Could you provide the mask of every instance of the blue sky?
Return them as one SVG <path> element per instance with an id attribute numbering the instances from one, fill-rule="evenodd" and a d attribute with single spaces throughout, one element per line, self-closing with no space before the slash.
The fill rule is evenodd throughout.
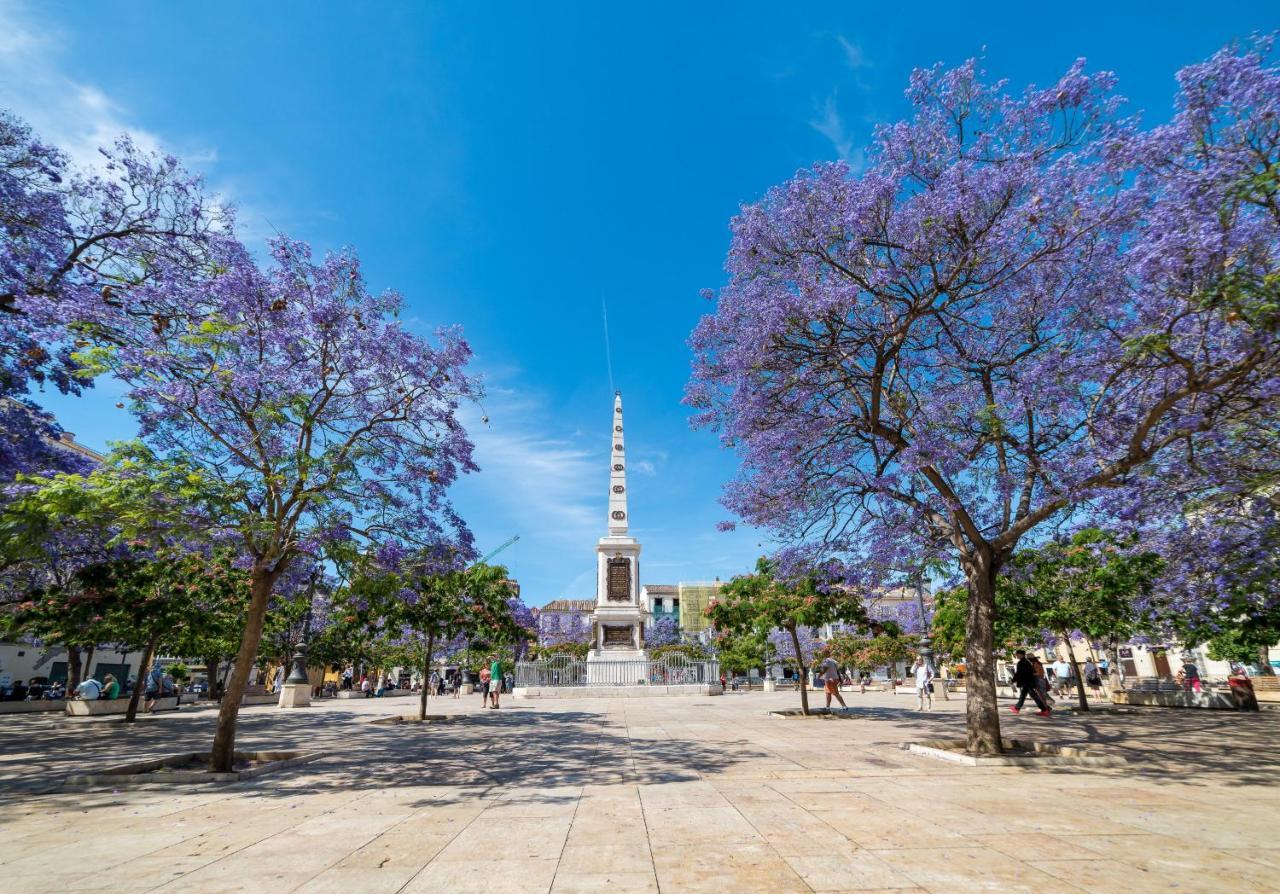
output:
<path id="1" fill-rule="evenodd" d="M 323 247 L 356 246 L 372 285 L 403 291 L 416 326 L 462 323 L 488 383 L 488 428 L 470 411 L 482 472 L 457 488 L 456 499 L 485 551 L 518 532 L 522 541 L 502 554 L 531 603 L 594 596 L 594 540 L 604 533 L 611 396 L 600 311 L 608 304 L 614 383 L 625 392 L 633 533 L 643 542 L 642 579 L 650 584 L 727 577 L 750 568 L 763 539 L 751 531 L 716 533 L 719 489 L 735 466 L 711 433 L 690 431 L 680 400 L 689 365 L 686 336 L 707 307 L 698 290 L 720 285 L 730 219 L 738 207 L 814 161 L 844 156 L 855 164 L 874 124 L 904 115 L 903 89 L 911 68 L 985 53 L 987 71 L 1017 84 L 1049 82 L 1079 56 L 1119 74 L 1121 91 L 1153 121 L 1169 115 L 1176 67 L 1201 59 L 1229 40 L 1280 27 L 1280 8 L 1262 3 L 1073 4 L 1046 21 L 1027 4 L 761 4 L 585 4 L 235 3 L 231 4 L 0 2 L 0 103 L 26 117 L 44 136 L 83 160 L 121 129 L 184 157 L 239 207 L 245 237 L 255 241 L 278 229 Z M 110 386 L 83 398 L 45 400 L 82 441 L 96 447 L 134 433 Z"/>

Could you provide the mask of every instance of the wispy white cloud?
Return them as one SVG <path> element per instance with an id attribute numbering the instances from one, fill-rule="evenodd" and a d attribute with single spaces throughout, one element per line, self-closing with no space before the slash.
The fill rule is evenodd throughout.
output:
<path id="1" fill-rule="evenodd" d="M 853 153 L 853 141 L 847 130 L 837 104 L 837 95 L 833 92 L 817 111 L 817 116 L 809 121 L 811 127 L 828 139 L 839 158 L 849 160 Z"/>
<path id="2" fill-rule="evenodd" d="M 861 45 L 856 42 L 850 40 L 843 35 L 836 35 L 836 39 L 844 51 L 847 64 L 852 70 L 857 70 L 870 67 L 870 63 Z"/>
<path id="3" fill-rule="evenodd" d="M 149 151 L 159 151 L 166 147 L 166 141 L 130 118 L 126 109 L 95 84 L 79 82 L 66 75 L 61 68 L 63 48 L 68 42 L 64 32 L 20 3 L 0 4 L 0 106 L 11 109 L 29 123 L 41 138 L 65 151 L 77 166 L 92 167 L 100 161 L 99 147 L 109 146 L 123 133 L 128 132 L 140 147 Z M 190 162 L 207 162 L 216 159 L 216 152 L 208 147 L 177 147 Z"/>
<path id="4" fill-rule="evenodd" d="M 476 418 L 467 420 L 475 445 L 475 458 L 483 471 L 477 478 L 486 492 L 508 511 L 514 521 L 527 528 L 551 532 L 560 539 L 575 539 L 579 544 L 604 525 L 600 510 L 590 499 L 604 493 L 606 473 L 599 457 L 569 439 L 548 434 L 545 424 L 546 410 L 535 398 L 517 397 L 488 402 L 488 425 Z"/>
<path id="5" fill-rule="evenodd" d="M 147 152 L 169 153 L 179 157 L 188 169 L 206 174 L 208 186 L 216 204 L 236 207 L 238 235 L 252 247 L 276 231 L 271 221 L 293 223 L 286 209 L 261 207 L 250 199 L 256 192 L 249 183 L 240 182 L 215 169 L 220 156 L 216 148 L 196 136 L 161 132 L 139 121 L 135 113 L 100 85 L 71 77 L 66 70 L 67 47 L 71 45 L 70 35 L 34 5 L 0 0 L 0 108 L 10 109 L 32 127 L 39 139 L 62 150 L 77 168 L 97 168 L 103 160 L 99 148 L 110 146 L 126 132 L 138 147 Z"/>
<path id="6" fill-rule="evenodd" d="M 522 541 L 510 557 L 517 576 L 527 576 L 533 585 L 525 597 L 535 605 L 553 598 L 591 598 L 594 594 L 594 561 L 592 546 L 604 530 L 607 480 L 607 447 L 575 435 L 570 427 L 560 430 L 556 412 L 546 396 L 525 386 L 510 387 L 522 377 L 516 369 L 491 369 L 487 375 L 487 393 L 483 415 L 479 408 L 466 409 L 461 416 L 474 441 L 479 474 L 465 477 L 457 486 L 455 498 L 460 510 L 486 540 L 518 533 Z"/>

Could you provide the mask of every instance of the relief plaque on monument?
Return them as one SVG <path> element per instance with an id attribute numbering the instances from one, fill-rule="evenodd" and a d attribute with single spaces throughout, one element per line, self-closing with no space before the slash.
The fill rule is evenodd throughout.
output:
<path id="1" fill-rule="evenodd" d="M 603 647 L 619 647 L 630 648 L 634 646 L 631 626 L 611 625 L 603 625 Z"/>
<path id="2" fill-rule="evenodd" d="M 622 557 L 615 557 L 608 560 L 607 569 L 607 584 L 606 599 L 611 602 L 631 602 L 631 568 L 629 559 Z"/>

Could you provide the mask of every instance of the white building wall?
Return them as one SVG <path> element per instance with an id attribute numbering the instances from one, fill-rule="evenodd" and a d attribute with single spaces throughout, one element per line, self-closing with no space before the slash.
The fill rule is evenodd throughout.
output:
<path id="1" fill-rule="evenodd" d="M 55 662 L 67 662 L 66 650 L 60 647 L 49 648 L 21 643 L 0 642 L 0 678 L 8 685 L 19 680 L 26 682 L 35 677 L 48 677 Z M 94 651 L 86 676 L 92 677 L 100 665 L 129 665 L 131 678 L 138 677 L 142 656 L 141 651 L 123 652 L 98 649 Z"/>

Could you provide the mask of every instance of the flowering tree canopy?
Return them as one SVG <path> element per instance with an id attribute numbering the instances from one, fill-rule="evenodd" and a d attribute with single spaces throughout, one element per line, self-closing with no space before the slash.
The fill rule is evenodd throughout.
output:
<path id="1" fill-rule="evenodd" d="M 852 568 L 902 568 L 929 558 L 927 544 L 946 543 L 967 578 L 968 748 L 979 753 L 1000 751 L 992 638 L 996 578 L 1023 537 L 1104 493 L 1130 486 L 1158 456 L 1208 439 L 1266 406 L 1280 387 L 1275 264 L 1280 245 L 1275 173 L 1280 167 L 1280 74 L 1265 61 L 1267 43 L 1245 52 L 1226 51 L 1181 72 L 1177 115 L 1169 125 L 1146 132 L 1120 117 L 1110 74 L 1087 74 L 1081 61 L 1049 87 L 1011 95 L 984 80 L 975 63 L 915 72 L 907 94 L 915 110 L 910 120 L 878 128 L 865 171 L 855 176 L 844 163 L 818 165 L 744 209 L 734 221 L 728 283 L 691 338 L 696 364 L 687 399 L 744 459 L 724 502 L 739 515 L 817 553 L 853 556 Z"/>
<path id="2" fill-rule="evenodd" d="M 577 612 L 542 612 L 538 619 L 538 644 L 544 648 L 553 648 L 566 645 L 589 645 L 591 637 L 590 623 L 587 616 Z"/>
<path id="3" fill-rule="evenodd" d="M 656 647 L 679 644 L 682 640 L 681 632 L 678 621 L 671 617 L 662 617 L 653 622 L 649 629 L 645 631 L 645 641 L 646 647 Z"/>
<path id="4" fill-rule="evenodd" d="M 470 353 L 457 330 L 439 330 L 435 344 L 410 332 L 397 317 L 402 300 L 395 293 L 371 294 L 365 287 L 354 255 L 340 252 L 315 263 L 305 245 L 281 239 L 271 243 L 273 264 L 262 271 L 239 244 L 223 238 L 213 247 L 216 263 L 200 278 L 180 265 L 160 270 L 133 288 L 130 305 L 101 304 L 79 329 L 97 339 L 74 355 L 90 374 L 111 373 L 126 385 L 145 438 L 160 451 L 185 457 L 222 497 L 218 518 L 239 536 L 251 561 L 252 600 L 246 615 L 246 631 L 223 704 L 212 762 L 219 767 L 229 766 L 238 703 L 257 649 L 272 588 L 293 560 L 319 542 L 359 538 L 390 564 L 410 547 L 429 547 L 461 560 L 471 555 L 471 536 L 444 496 L 459 473 L 474 469 L 470 441 L 455 415 L 460 401 L 477 397 L 480 387 L 462 371 Z"/>
<path id="5" fill-rule="evenodd" d="M 419 706 L 419 718 L 424 720 L 430 688 L 427 684 L 435 654 L 435 645 L 464 637 L 493 644 L 518 642 L 526 634 L 513 613 L 511 585 L 506 567 L 477 564 L 467 568 L 443 568 L 432 558 L 419 556 L 406 559 L 397 573 L 386 573 L 371 564 L 351 582 L 350 597 L 360 604 L 358 610 L 368 627 L 381 631 L 381 635 L 411 665 L 421 670 L 423 683 Z"/>
<path id="6" fill-rule="evenodd" d="M 174 158 L 143 153 L 126 137 L 102 152 L 101 170 L 95 173 L 72 172 L 63 153 L 43 143 L 13 114 L 0 111 L 0 312 L 4 325 L 0 327 L 0 480 L 9 480 L 18 472 L 78 470 L 79 458 L 51 446 L 59 431 L 53 420 L 25 396 L 31 387 L 50 383 L 64 392 L 77 392 L 84 383 L 69 355 L 78 336 L 73 325 L 93 317 L 100 305 L 109 304 L 126 313 L 146 313 L 133 303 L 132 290 L 162 268 L 195 271 L 206 265 L 208 236 L 230 224 L 228 215 L 204 194 L 199 178 L 187 173 Z"/>

